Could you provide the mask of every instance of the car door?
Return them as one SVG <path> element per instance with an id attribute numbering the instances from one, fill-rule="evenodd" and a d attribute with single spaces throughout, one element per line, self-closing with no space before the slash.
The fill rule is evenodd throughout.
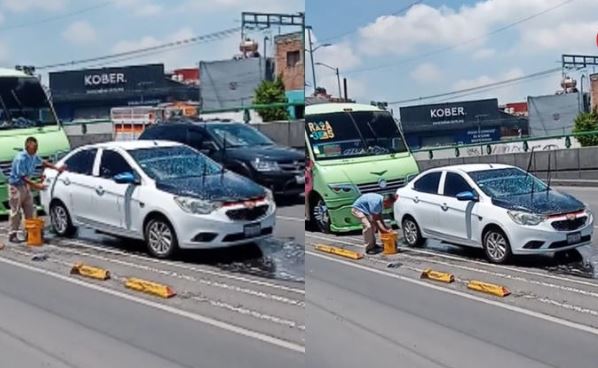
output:
<path id="1" fill-rule="evenodd" d="M 420 227 L 423 231 L 429 234 L 437 233 L 439 231 L 440 227 L 438 223 L 440 208 L 439 207 L 439 193 L 438 195 L 440 180 L 442 175 L 442 171 L 436 171 L 424 175 L 414 182 L 414 191 L 412 200 L 413 202 L 414 216 Z"/>
<path id="2" fill-rule="evenodd" d="M 452 238 L 467 243 L 472 240 L 472 226 L 477 225 L 477 220 L 474 222 L 474 214 L 477 209 L 477 202 L 471 201 L 461 201 L 457 199 L 457 194 L 468 191 L 476 192 L 461 174 L 455 172 L 447 171 L 445 177 L 443 185 L 440 222 L 443 233 Z"/>
<path id="3" fill-rule="evenodd" d="M 133 184 L 124 184 L 116 183 L 113 178 L 115 175 L 127 172 L 135 173 L 131 166 L 126 160 L 121 153 L 110 149 L 103 149 L 100 154 L 100 162 L 95 182 L 92 205 L 94 214 L 92 218 L 96 227 L 101 228 L 109 232 L 126 234 L 131 231 L 130 226 L 130 208 L 132 193 L 137 187 Z"/>
<path id="4" fill-rule="evenodd" d="M 74 221 L 80 223 L 87 223 L 93 212 L 91 204 L 93 189 L 93 169 L 98 149 L 86 149 L 79 151 L 65 161 L 67 170 L 57 176 L 51 188 L 51 196 L 58 198 L 64 201 Z"/>

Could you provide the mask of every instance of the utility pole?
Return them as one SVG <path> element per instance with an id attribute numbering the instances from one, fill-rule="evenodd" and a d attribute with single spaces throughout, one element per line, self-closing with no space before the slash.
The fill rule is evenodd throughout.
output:
<path id="1" fill-rule="evenodd" d="M 315 67 L 313 55 L 313 46 L 312 39 L 311 35 L 312 29 L 311 27 L 306 27 L 308 30 L 308 39 L 310 54 L 312 72 L 313 80 L 313 85 L 314 93 L 315 93 L 317 86 L 316 80 Z"/>

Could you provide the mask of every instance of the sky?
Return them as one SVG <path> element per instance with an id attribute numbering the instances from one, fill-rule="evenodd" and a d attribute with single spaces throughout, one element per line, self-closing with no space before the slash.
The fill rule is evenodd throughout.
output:
<path id="1" fill-rule="evenodd" d="M 329 43 L 333 45 L 319 48 L 313 54 L 315 62 L 325 63 L 340 70 L 341 78 L 347 78 L 349 97 L 361 102 L 380 101 L 395 102 L 469 88 L 523 76 L 559 67 L 562 54 L 598 55 L 596 36 L 598 32 L 598 0 L 471 0 L 465 1 L 419 0 L 330 0 L 324 1 L 306 0 L 306 21 L 313 29 L 313 48 Z M 524 101 L 530 96 L 553 94 L 560 88 L 561 71 L 552 73 L 491 90 L 392 105 L 393 108 L 413 104 L 496 98 L 502 103 Z M 334 71 L 316 65 L 316 84 L 326 88 L 328 92 L 338 96 L 337 80 Z M 581 75 L 598 71 L 591 68 L 567 72 L 579 81 Z M 307 90 L 313 90 L 313 76 L 308 66 L 306 73 Z M 588 80 L 586 75 L 584 90 L 588 90 Z"/>
<path id="2" fill-rule="evenodd" d="M 113 0 L 0 0 L 0 66 L 12 68 L 16 65 L 32 65 L 39 66 L 98 56 L 147 47 L 200 35 L 208 34 L 240 26 L 241 11 L 295 13 L 304 10 L 304 0 Z M 241 36 L 239 32 L 225 39 L 177 49 L 164 53 L 122 61 L 115 64 L 90 64 L 63 69 L 77 69 L 89 66 L 135 65 L 154 62 L 165 63 L 167 69 L 196 66 L 200 60 L 207 61 L 232 58 L 237 53 Z M 264 37 L 269 32 L 273 35 L 279 34 L 278 28 L 267 31 L 249 33 L 259 41 L 261 52 Z M 298 30 L 283 27 L 282 33 Z M 47 73 L 42 73 L 42 81 L 47 82 Z M 267 46 L 270 51 L 273 47 L 269 40 Z"/>

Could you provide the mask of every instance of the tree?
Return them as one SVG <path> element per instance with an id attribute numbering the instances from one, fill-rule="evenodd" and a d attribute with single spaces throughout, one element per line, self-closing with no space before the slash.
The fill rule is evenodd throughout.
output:
<path id="1" fill-rule="evenodd" d="M 279 76 L 273 81 L 264 80 L 256 89 L 253 104 L 259 104 L 287 103 L 287 98 L 286 98 L 284 85 L 281 76 Z M 287 120 L 289 117 L 287 108 L 283 106 L 284 107 L 273 107 L 257 109 L 256 110 L 264 122 L 280 120 Z"/>
<path id="2" fill-rule="evenodd" d="M 574 122 L 574 127 L 573 132 L 578 133 L 592 131 L 598 131 L 598 112 L 595 107 L 591 112 L 587 112 L 581 113 L 577 116 Z M 591 146 L 598 146 L 598 134 L 591 134 L 593 135 L 578 136 L 576 137 L 582 146 L 582 147 Z"/>

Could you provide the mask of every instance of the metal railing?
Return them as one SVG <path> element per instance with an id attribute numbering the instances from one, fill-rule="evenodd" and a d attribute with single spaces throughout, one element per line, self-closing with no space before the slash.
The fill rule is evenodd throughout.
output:
<path id="1" fill-rule="evenodd" d="M 529 142 L 556 139 L 564 139 L 565 146 L 567 149 L 571 147 L 571 138 L 586 136 L 598 135 L 598 130 L 594 131 L 591 131 L 565 134 L 536 137 L 530 137 L 510 139 L 490 142 L 483 142 L 467 144 L 459 144 L 436 147 L 434 147 L 412 150 L 412 153 L 428 152 L 428 159 L 433 159 L 436 151 L 454 150 L 455 157 L 460 157 L 461 150 L 469 148 L 476 148 L 485 147 L 488 155 L 492 154 L 492 146 L 516 143 L 522 143 L 524 153 L 529 151 Z M 481 155 L 485 154 L 481 151 Z"/>

